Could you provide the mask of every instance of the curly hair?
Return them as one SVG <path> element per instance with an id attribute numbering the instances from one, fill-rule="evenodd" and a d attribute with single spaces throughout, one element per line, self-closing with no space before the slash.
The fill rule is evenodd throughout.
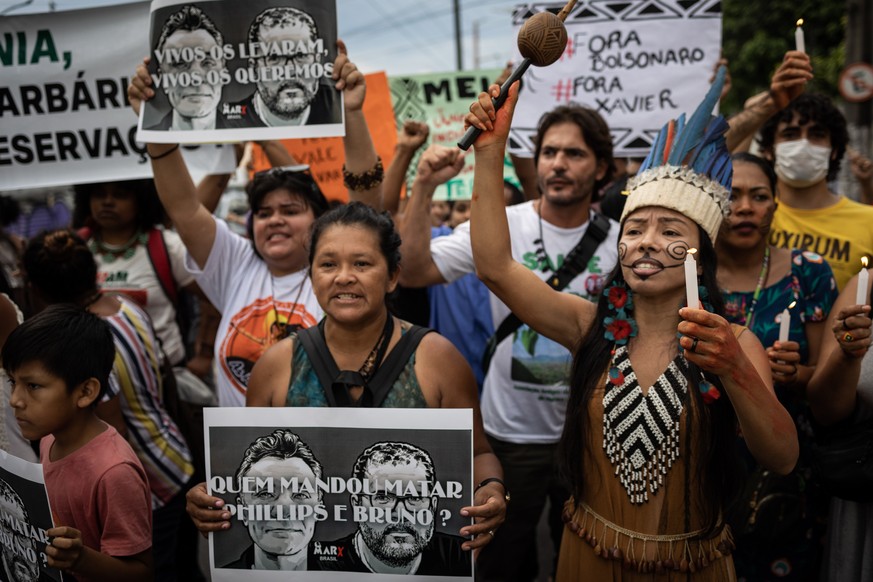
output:
<path id="1" fill-rule="evenodd" d="M 846 120 L 842 113 L 835 107 L 831 99 L 824 95 L 812 93 L 804 93 L 797 97 L 784 109 L 769 119 L 761 129 L 760 136 L 758 142 L 763 152 L 775 157 L 774 151 L 776 131 L 780 123 L 791 123 L 797 116 L 796 123 L 802 126 L 808 124 L 819 124 L 827 130 L 831 142 L 832 154 L 828 169 L 827 180 L 832 181 L 836 179 L 849 141 L 849 137 Z"/>
<path id="2" fill-rule="evenodd" d="M 397 465 L 415 462 L 422 464 L 425 468 L 427 481 L 434 484 L 436 480 L 434 463 L 429 453 L 423 449 L 408 443 L 400 442 L 378 442 L 365 449 L 356 460 L 353 467 L 352 476 L 362 480 L 366 478 L 367 469 L 370 464 L 386 464 Z"/>
<path id="3" fill-rule="evenodd" d="M 84 241 L 70 230 L 58 230 L 49 232 L 44 232 L 30 240 L 24 252 L 22 263 L 27 279 L 37 292 L 50 303 L 78 303 L 97 292 L 97 266 L 93 255 Z"/>

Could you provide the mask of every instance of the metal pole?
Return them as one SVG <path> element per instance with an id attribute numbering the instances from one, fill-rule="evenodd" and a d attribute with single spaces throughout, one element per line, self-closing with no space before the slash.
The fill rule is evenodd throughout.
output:
<path id="1" fill-rule="evenodd" d="M 458 71 L 463 71 L 463 62 L 461 30 L 460 7 L 460 0 L 453 0 L 454 21 L 456 52 L 456 67 Z"/>
<path id="2" fill-rule="evenodd" d="M 480 20 L 476 19 L 473 23 L 473 69 L 477 71 L 480 67 Z"/>
<path id="3" fill-rule="evenodd" d="M 846 59 L 844 66 L 858 62 L 862 62 L 873 65 L 873 40 L 868 32 L 873 29 L 873 8 L 868 0 L 847 0 L 846 5 L 847 24 L 846 37 Z M 850 145 L 867 157 L 873 152 L 873 136 L 870 129 L 873 124 L 873 99 L 858 103 L 845 103 L 845 110 L 850 138 Z M 848 162 L 845 162 L 840 176 L 844 181 L 841 186 L 845 185 L 844 192 L 851 197 L 857 199 L 858 195 L 858 186 L 850 171 Z"/>

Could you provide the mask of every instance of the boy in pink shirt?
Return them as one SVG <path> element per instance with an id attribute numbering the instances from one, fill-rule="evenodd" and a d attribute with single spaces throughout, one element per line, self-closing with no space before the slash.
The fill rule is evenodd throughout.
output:
<path id="1" fill-rule="evenodd" d="M 96 417 L 95 408 L 106 386 L 115 356 L 115 349 L 109 325 L 99 317 L 73 305 L 55 305 L 26 321 L 10 334 L 2 350 L 2 361 L 12 385 L 10 402 L 24 437 L 31 440 L 40 440 L 40 456 L 44 467 L 46 486 L 56 526 L 46 532 L 52 541 L 45 551 L 49 565 L 71 574 L 79 581 L 138 582 L 152 579 L 151 499 L 145 473 L 138 459 L 126 441 L 114 429 Z"/>

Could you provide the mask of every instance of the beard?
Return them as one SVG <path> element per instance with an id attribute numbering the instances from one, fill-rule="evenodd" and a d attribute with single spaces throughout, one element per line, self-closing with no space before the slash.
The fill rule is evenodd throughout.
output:
<path id="1" fill-rule="evenodd" d="M 318 85 L 311 87 L 304 83 L 296 79 L 287 79 L 276 90 L 262 88 L 260 91 L 261 97 L 269 110 L 275 115 L 286 118 L 292 118 L 297 117 L 305 111 L 313 101 L 318 90 Z M 290 89 L 296 89 L 303 94 L 299 97 L 291 99 L 282 96 L 283 92 Z"/>
<path id="2" fill-rule="evenodd" d="M 38 565 L 30 563 L 22 556 L 15 555 L 8 559 L 7 563 L 8 571 L 12 578 L 11 582 L 36 582 L 39 578 L 39 569 Z M 0 573 L 1 578 L 3 573 Z"/>
<path id="3" fill-rule="evenodd" d="M 400 567 L 408 564 L 418 556 L 428 544 L 433 534 L 434 527 L 432 522 L 424 532 L 407 523 L 403 523 L 388 525 L 383 531 L 375 531 L 363 522 L 360 529 L 365 543 L 375 556 L 382 561 L 394 567 Z M 387 536 L 394 533 L 405 533 L 413 537 L 412 541 L 403 543 L 391 542 L 387 540 Z"/>

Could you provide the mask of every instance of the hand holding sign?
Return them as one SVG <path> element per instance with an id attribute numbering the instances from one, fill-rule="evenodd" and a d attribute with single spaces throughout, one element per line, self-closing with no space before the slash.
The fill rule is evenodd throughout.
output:
<path id="1" fill-rule="evenodd" d="M 136 68 L 127 90 L 128 100 L 134 113 L 139 116 L 141 107 L 143 102 L 153 98 L 155 94 L 154 90 L 151 88 L 152 80 L 147 68 L 150 61 L 150 57 L 145 57 L 142 62 Z"/>
<path id="2" fill-rule="evenodd" d="M 80 531 L 72 527 L 64 526 L 49 529 L 45 532 L 52 540 L 50 545 L 46 546 L 46 551 L 49 566 L 63 570 L 69 570 L 74 568 L 78 565 L 84 554 L 84 548 Z"/>
<path id="3" fill-rule="evenodd" d="M 343 92 L 344 104 L 346 111 L 358 111 L 362 109 L 366 93 L 365 76 L 360 72 L 354 63 L 350 61 L 345 43 L 341 40 L 337 40 L 338 55 L 335 61 L 332 76 L 336 83 L 336 89 Z"/>

